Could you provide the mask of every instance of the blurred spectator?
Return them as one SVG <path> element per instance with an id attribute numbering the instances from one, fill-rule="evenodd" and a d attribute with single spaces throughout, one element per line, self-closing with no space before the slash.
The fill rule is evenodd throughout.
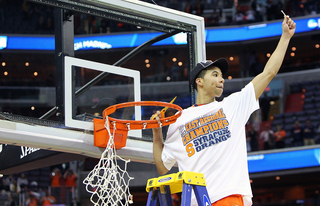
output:
<path id="1" fill-rule="evenodd" d="M 49 17 L 48 19 L 47 17 L 47 20 L 45 30 L 49 31 L 53 31 L 54 29 L 53 19 Z"/>
<path id="2" fill-rule="evenodd" d="M 250 8 L 251 6 L 252 10 L 256 12 L 257 10 L 257 1 L 256 0 L 252 0 L 250 3 Z"/>
<path id="3" fill-rule="evenodd" d="M 310 14 L 312 15 L 316 14 L 320 12 L 320 2 L 317 0 L 313 0 L 309 1 L 308 9 L 310 10 Z"/>
<path id="4" fill-rule="evenodd" d="M 44 31 L 46 28 L 45 20 L 44 16 L 40 16 L 37 22 L 36 26 L 36 30 L 40 31 Z"/>
<path id="5" fill-rule="evenodd" d="M 17 184 L 16 179 L 12 176 L 14 175 L 10 175 L 6 177 L 5 180 L 5 185 L 8 186 L 9 186 L 9 191 L 12 192 L 16 192 L 17 190 L 17 186 L 16 186 Z"/>
<path id="6" fill-rule="evenodd" d="M 6 178 L 1 178 L 0 189 L 0 191 L 10 192 L 10 184 L 7 184 L 6 182 Z"/>
<path id="7" fill-rule="evenodd" d="M 180 79 L 180 68 L 177 61 L 175 62 L 174 62 L 170 70 L 171 74 L 171 81 L 179 81 Z"/>
<path id="8" fill-rule="evenodd" d="M 25 203 L 27 206 L 37 206 L 38 202 L 38 200 L 36 196 L 34 194 L 30 193 L 28 198 L 27 199 Z"/>
<path id="9" fill-rule="evenodd" d="M 209 17 L 208 18 L 206 24 L 207 22 L 207 26 L 219 26 L 220 22 L 220 12 L 222 12 L 218 9 L 213 9 L 213 11 Z"/>
<path id="10" fill-rule="evenodd" d="M 255 130 L 253 126 L 250 126 L 250 128 L 248 132 L 248 136 L 250 139 L 251 152 L 252 151 L 258 151 L 258 134 L 256 130 Z"/>
<path id="11" fill-rule="evenodd" d="M 276 18 L 276 12 L 277 10 L 276 5 L 275 5 L 273 0 L 268 0 L 267 3 L 267 11 L 266 9 L 267 15 L 267 19 L 268 21 L 275 20 Z"/>
<path id="12" fill-rule="evenodd" d="M 270 103 L 271 100 L 268 95 L 268 92 L 270 88 L 267 87 L 263 94 L 262 98 L 259 99 L 260 106 L 262 114 L 262 121 L 267 121 L 269 119 Z"/>
<path id="13" fill-rule="evenodd" d="M 8 199 L 4 204 L 4 206 L 16 206 L 16 204 L 11 195 L 8 195 Z"/>
<path id="14" fill-rule="evenodd" d="M 116 27 L 116 31 L 122 32 L 126 31 L 126 24 L 122 22 L 119 22 L 117 23 L 115 29 Z"/>
<path id="15" fill-rule="evenodd" d="M 100 33 L 110 33 L 110 20 L 103 18 L 100 23 Z"/>
<path id="16" fill-rule="evenodd" d="M 0 200 L 3 200 L 8 199 L 8 195 L 9 195 L 6 191 L 2 190 L 0 192 Z"/>
<path id="17" fill-rule="evenodd" d="M 256 15 L 256 21 L 260 22 L 265 21 L 266 21 L 266 7 L 261 3 L 260 2 L 257 6 Z"/>
<path id="18" fill-rule="evenodd" d="M 191 6 L 190 1 L 187 1 L 185 7 L 184 12 L 188 13 L 192 13 L 193 8 L 192 10 L 192 4 Z"/>
<path id="19" fill-rule="evenodd" d="M 51 194 L 55 199 L 57 203 L 60 203 L 61 187 L 61 177 L 62 177 L 60 169 L 56 168 L 55 168 L 51 174 Z"/>
<path id="20" fill-rule="evenodd" d="M 32 8 L 27 0 L 24 0 L 22 4 L 22 8 L 23 18 L 25 19 L 29 19 L 31 16 L 33 12 Z"/>
<path id="21" fill-rule="evenodd" d="M 274 134 L 276 143 L 275 141 L 276 147 L 277 148 L 284 148 L 285 146 L 285 141 L 286 133 L 284 129 L 282 129 L 281 125 L 277 125 L 276 129 L 277 127 L 277 129 L 275 133 Z"/>
<path id="22" fill-rule="evenodd" d="M 188 77 L 189 73 L 189 69 L 187 63 L 185 63 L 184 66 L 182 78 L 182 81 L 188 81 L 189 79 L 189 75 Z"/>
<path id="23" fill-rule="evenodd" d="M 29 190 L 29 191 L 36 192 L 38 192 L 38 185 L 37 181 L 33 181 L 30 183 Z"/>
<path id="24" fill-rule="evenodd" d="M 251 51 L 249 62 L 249 71 L 245 71 L 245 74 L 243 74 L 243 77 L 254 76 L 256 76 L 261 73 L 263 69 L 262 65 L 261 65 L 257 54 L 256 51 Z"/>
<path id="25" fill-rule="evenodd" d="M 46 192 L 41 188 L 40 187 L 38 191 L 39 195 L 39 200 L 40 200 L 44 197 L 46 196 Z"/>
<path id="26" fill-rule="evenodd" d="M 314 135 L 315 135 L 314 131 L 314 127 L 311 123 L 309 119 L 307 119 L 306 122 L 305 126 L 303 128 L 303 133 L 302 131 L 304 144 L 305 146 L 309 145 L 313 145 L 315 144 Z"/>
<path id="27" fill-rule="evenodd" d="M 201 1 L 202 0 L 198 0 L 195 8 L 194 14 L 199 15 L 197 16 L 202 16 L 203 14 L 203 8 L 204 10 L 203 5 Z"/>
<path id="28" fill-rule="evenodd" d="M 222 9 L 219 9 L 220 15 L 219 20 L 219 24 L 220 26 L 227 25 L 231 22 L 228 20 L 230 20 L 229 16 L 228 19 L 225 13 L 225 12 L 222 11 Z M 232 23 L 232 19 L 231 17 L 231 21 Z"/>
<path id="29" fill-rule="evenodd" d="M 275 19 L 283 19 L 283 15 L 281 11 L 282 10 L 284 10 L 284 6 L 281 0 L 278 0 L 276 4 L 275 5 Z"/>
<path id="30" fill-rule="evenodd" d="M 17 180 L 18 191 L 23 191 L 28 185 L 29 184 L 28 179 L 27 179 L 25 174 L 23 173 L 21 173 Z"/>
<path id="31" fill-rule="evenodd" d="M 54 196 L 50 195 L 49 191 L 47 189 L 46 191 L 46 195 L 42 198 L 41 199 L 42 206 L 50 206 L 54 204 L 55 202 L 56 204 L 56 200 Z"/>
<path id="32" fill-rule="evenodd" d="M 90 33 L 100 33 L 100 18 L 93 16 L 89 16 L 89 29 Z"/>
<path id="33" fill-rule="evenodd" d="M 234 20 L 236 24 L 240 25 L 244 23 L 244 18 L 245 16 L 239 8 L 237 8 L 237 10 L 234 16 Z"/>
<path id="34" fill-rule="evenodd" d="M 252 23 L 256 21 L 255 17 L 255 13 L 257 13 L 253 10 L 254 9 L 250 7 L 245 13 L 246 15 L 246 22 L 248 23 Z"/>
<path id="35" fill-rule="evenodd" d="M 300 123 L 297 119 L 294 123 L 293 127 L 291 132 L 293 140 L 293 145 L 296 146 L 303 146 L 304 143 L 303 142 L 302 130 L 300 124 Z"/>
<path id="36" fill-rule="evenodd" d="M 3 191 L 5 191 L 5 179 L 4 178 L 0 178 L 1 182 L 0 183 L 0 192 Z"/>
<path id="37" fill-rule="evenodd" d="M 17 192 L 21 193 L 21 203 L 25 203 L 26 199 L 26 192 L 28 189 L 28 183 L 29 183 L 27 178 L 26 177 L 24 173 L 21 173 L 17 180 Z"/>
<path id="38" fill-rule="evenodd" d="M 77 176 L 74 172 L 73 170 L 67 170 L 64 175 L 65 180 L 66 192 L 66 203 L 67 205 L 71 205 L 72 202 L 75 198 L 76 200 L 76 186 Z"/>
<path id="39" fill-rule="evenodd" d="M 300 0 L 291 0 L 290 2 L 292 9 L 292 15 L 290 16 L 297 16 L 301 15 L 300 8 Z"/>
<path id="40" fill-rule="evenodd" d="M 53 7 L 47 6 L 46 5 L 45 14 L 46 19 L 53 19 L 54 17 L 53 11 Z"/>
<path id="41" fill-rule="evenodd" d="M 264 129 L 265 130 L 261 132 L 260 135 L 259 139 L 263 140 L 264 144 L 264 150 L 266 150 L 270 149 L 274 147 L 274 143 L 273 138 L 274 133 L 270 128 L 270 126 L 266 125 Z"/>
<path id="42" fill-rule="evenodd" d="M 251 150 L 250 139 L 248 135 L 246 135 L 246 144 L 247 152 L 251 152 Z"/>

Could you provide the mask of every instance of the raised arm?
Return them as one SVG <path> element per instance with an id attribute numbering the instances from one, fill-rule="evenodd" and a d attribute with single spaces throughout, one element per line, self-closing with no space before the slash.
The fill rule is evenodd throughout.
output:
<path id="1" fill-rule="evenodd" d="M 168 170 L 164 165 L 161 156 L 162 156 L 163 144 L 163 136 L 162 129 L 160 128 L 154 128 L 152 129 L 153 133 L 153 155 L 155 164 L 157 168 L 159 174 L 162 175 L 167 173 L 168 171 Z"/>
<path id="2" fill-rule="evenodd" d="M 256 99 L 258 99 L 262 94 L 270 82 L 278 72 L 281 66 L 286 52 L 291 38 L 295 32 L 296 25 L 294 21 L 288 16 L 284 16 L 284 19 L 282 23 L 282 34 L 277 46 L 264 68 L 263 72 L 258 75 L 252 80 L 255 90 Z"/>

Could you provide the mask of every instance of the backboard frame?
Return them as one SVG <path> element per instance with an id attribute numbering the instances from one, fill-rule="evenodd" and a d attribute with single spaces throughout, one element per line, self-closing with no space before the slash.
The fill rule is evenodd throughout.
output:
<path id="1" fill-rule="evenodd" d="M 64 94 L 65 102 L 65 126 L 75 128 L 86 130 L 93 131 L 93 123 L 88 121 L 83 121 L 74 119 L 75 115 L 74 115 L 76 95 L 75 94 L 75 84 L 73 84 L 73 72 L 75 66 L 99 71 L 114 74 L 120 75 L 133 78 L 134 101 L 141 101 L 141 94 L 140 87 L 141 89 L 140 80 L 140 72 L 135 70 L 123 68 L 105 64 L 95 62 L 81 59 L 73 57 L 65 56 L 65 78 L 64 82 L 65 86 L 65 96 Z M 134 106 L 135 116 L 135 120 L 141 120 L 141 106 Z M 128 133 L 129 136 L 136 137 L 141 137 L 143 131 L 139 130 L 130 130 Z"/>

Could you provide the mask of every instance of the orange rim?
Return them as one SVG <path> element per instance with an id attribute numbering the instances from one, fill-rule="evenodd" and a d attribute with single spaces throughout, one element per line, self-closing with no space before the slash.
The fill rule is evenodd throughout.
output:
<path id="1" fill-rule="evenodd" d="M 136 102 L 130 102 L 122 103 L 111 106 L 107 108 L 103 111 L 103 118 L 105 122 L 107 117 L 108 117 L 109 124 L 110 128 L 116 129 L 127 130 L 146 129 L 155 128 L 168 125 L 174 123 L 178 117 L 180 117 L 182 113 L 182 108 L 179 106 L 175 104 L 157 101 L 140 101 Z M 179 111 L 174 115 L 169 117 L 163 118 L 160 119 L 161 124 L 160 126 L 157 120 L 122 120 L 110 117 L 108 116 L 113 113 L 118 109 L 128 107 L 132 107 L 135 106 L 157 106 L 173 108 Z"/>

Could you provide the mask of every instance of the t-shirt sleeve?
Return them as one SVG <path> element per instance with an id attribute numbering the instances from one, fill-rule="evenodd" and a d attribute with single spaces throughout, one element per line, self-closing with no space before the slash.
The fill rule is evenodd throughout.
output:
<path id="1" fill-rule="evenodd" d="M 248 94 L 250 98 L 248 100 L 249 108 L 248 106 L 249 110 L 248 112 L 250 113 L 250 114 L 259 109 L 260 108 L 259 106 L 259 102 L 257 98 L 256 100 L 256 96 L 254 86 L 252 82 L 251 82 L 243 89 L 247 90 Z"/>
<path id="2" fill-rule="evenodd" d="M 173 167 L 176 162 L 176 161 L 172 156 L 171 158 L 170 153 L 168 153 L 167 149 L 169 148 L 165 146 L 164 147 L 162 154 L 162 160 L 165 167 L 169 170 Z"/>
<path id="3" fill-rule="evenodd" d="M 250 82 L 239 92 L 234 93 L 227 98 L 227 107 L 231 108 L 235 108 L 232 111 L 234 116 L 238 121 L 242 120 L 241 124 L 244 125 L 248 120 L 251 114 L 258 109 L 259 109 L 259 101 L 256 99 L 254 87 L 252 82 Z"/>
<path id="4" fill-rule="evenodd" d="M 173 167 L 176 162 L 176 160 L 171 152 L 174 151 L 175 146 L 176 142 L 174 141 L 173 141 L 175 133 L 174 132 L 170 132 L 172 128 L 171 129 L 172 125 L 170 125 L 167 133 L 167 137 L 165 143 L 164 141 L 164 145 L 161 157 L 163 162 L 164 166 L 169 170 Z"/>
<path id="5" fill-rule="evenodd" d="M 244 111 L 244 115 L 246 119 L 247 122 L 251 114 L 255 111 L 259 109 L 259 102 L 256 98 L 254 87 L 253 83 L 251 82 L 248 84 L 243 88 L 241 97 L 243 102 L 243 104 L 241 104 L 241 109 L 245 110 Z"/>

